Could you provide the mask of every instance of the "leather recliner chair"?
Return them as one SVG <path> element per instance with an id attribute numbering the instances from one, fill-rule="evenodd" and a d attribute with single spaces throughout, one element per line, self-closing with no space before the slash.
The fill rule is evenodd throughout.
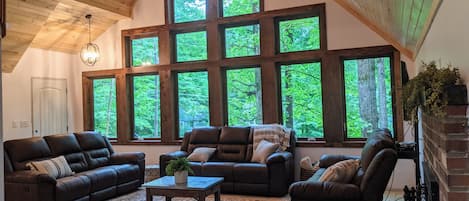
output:
<path id="1" fill-rule="evenodd" d="M 390 177 L 394 169 L 397 159 L 397 154 L 394 142 L 388 129 L 386 129 L 377 131 L 368 139 L 361 153 L 361 157 L 341 155 L 323 155 L 320 160 L 320 168 L 312 177 L 305 181 L 297 182 L 291 185 L 289 191 L 292 201 L 382 201 L 384 192 L 388 183 Z M 333 182 L 321 182 L 317 181 L 328 167 L 336 163 L 348 159 L 360 159 L 360 167 L 350 184 L 346 184 Z"/>

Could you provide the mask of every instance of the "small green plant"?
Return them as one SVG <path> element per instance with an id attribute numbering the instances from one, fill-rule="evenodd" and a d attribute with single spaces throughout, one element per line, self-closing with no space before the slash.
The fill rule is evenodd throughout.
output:
<path id="1" fill-rule="evenodd" d="M 172 160 L 170 160 L 168 165 L 167 165 L 165 170 L 167 175 L 171 175 L 170 176 L 174 175 L 175 172 L 182 171 L 187 171 L 191 174 L 194 174 L 193 170 L 190 168 L 190 164 L 187 158 L 186 158 L 183 157 Z"/>
<path id="2" fill-rule="evenodd" d="M 428 64 L 422 62 L 422 66 L 424 70 L 406 84 L 403 88 L 403 101 L 406 118 L 414 122 L 418 121 L 417 111 L 420 106 L 424 112 L 431 115 L 439 117 L 445 116 L 446 114 L 444 110 L 448 103 L 448 97 L 445 91 L 448 88 L 462 83 L 462 81 L 458 68 L 453 68 L 449 65 L 444 68 L 438 68 L 434 60 Z"/>

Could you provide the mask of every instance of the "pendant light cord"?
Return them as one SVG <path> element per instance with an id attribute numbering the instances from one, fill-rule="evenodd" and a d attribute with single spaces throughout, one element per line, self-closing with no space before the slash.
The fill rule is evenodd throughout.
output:
<path id="1" fill-rule="evenodd" d="M 89 39 L 89 43 L 91 43 L 91 19 L 92 15 L 91 14 L 87 14 L 89 15 L 86 15 L 86 17 L 88 20 L 88 25 Z"/>

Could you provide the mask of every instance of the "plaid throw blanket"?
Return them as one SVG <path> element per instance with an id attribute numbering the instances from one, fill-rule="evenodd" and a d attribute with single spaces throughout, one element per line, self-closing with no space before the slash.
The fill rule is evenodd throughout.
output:
<path id="1" fill-rule="evenodd" d="M 289 146 L 290 148 L 290 139 L 291 129 L 285 128 L 284 126 L 277 124 L 268 124 L 266 125 L 258 125 L 252 126 L 253 130 L 253 150 L 257 150 L 256 149 L 259 143 L 263 140 L 265 140 L 275 144 L 279 144 L 282 151 L 285 151 Z"/>

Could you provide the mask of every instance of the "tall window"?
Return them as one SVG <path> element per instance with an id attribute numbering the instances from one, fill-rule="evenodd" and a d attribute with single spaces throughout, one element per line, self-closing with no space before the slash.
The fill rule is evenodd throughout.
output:
<path id="1" fill-rule="evenodd" d="M 144 76 L 134 76 L 133 81 L 134 115 L 134 137 L 139 139 L 146 138 L 159 138 L 161 135 L 160 92 L 159 75 L 146 75 Z"/>
<path id="2" fill-rule="evenodd" d="M 261 77 L 260 68 L 242 68 L 244 69 L 227 70 L 226 73 L 228 114 L 228 124 L 231 126 L 243 126 L 257 124 L 262 124 L 262 100 Z"/>
<path id="3" fill-rule="evenodd" d="M 178 73 L 178 107 L 179 111 L 178 115 L 179 119 L 179 137 L 183 137 L 184 133 L 191 130 L 197 127 L 205 127 L 209 126 L 210 121 L 209 116 L 209 99 L 208 76 L 207 72 L 188 72 L 184 73 Z"/>
<path id="4" fill-rule="evenodd" d="M 117 138 L 117 121 L 116 98 L 116 87 L 115 78 L 107 78 L 103 79 L 93 79 L 93 101 L 94 123 L 94 130 L 99 133 L 110 138 Z"/>
<path id="5" fill-rule="evenodd" d="M 281 65 L 281 84 L 283 124 L 290 128 L 293 128 L 299 138 L 323 138 L 324 134 L 323 125 L 322 97 L 321 68 L 321 64 L 317 62 L 318 63 L 309 63 L 289 65 Z"/>
<path id="6" fill-rule="evenodd" d="M 146 38 L 134 39 L 132 41 L 132 66 L 136 67 L 139 66 L 145 66 L 150 65 L 159 64 L 159 54 L 158 41 L 158 37 L 150 37 Z"/>
<path id="7" fill-rule="evenodd" d="M 346 126 L 348 138 L 365 138 L 369 136 L 373 130 L 380 128 L 389 128 L 392 132 L 393 128 L 392 96 L 391 85 L 391 66 L 389 57 L 382 57 L 380 58 L 360 59 L 344 60 L 344 67 L 345 89 L 346 111 Z"/>

